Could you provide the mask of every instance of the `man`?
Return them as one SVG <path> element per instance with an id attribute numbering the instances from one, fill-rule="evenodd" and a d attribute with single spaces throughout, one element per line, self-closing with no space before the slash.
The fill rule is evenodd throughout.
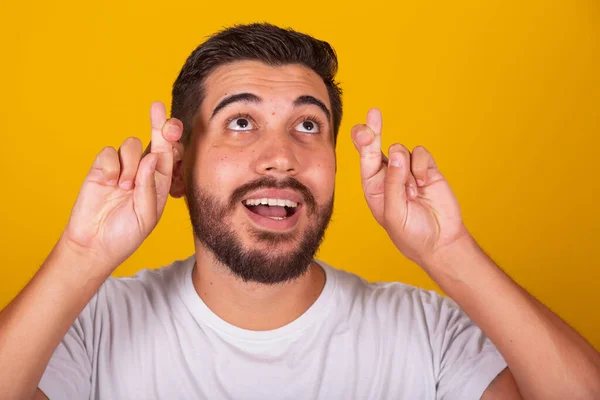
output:
<path id="1" fill-rule="evenodd" d="M 341 93 L 334 79 L 338 63 L 330 45 L 305 35 L 264 23 L 230 28 L 213 36 L 190 55 L 173 87 L 172 119 L 167 120 L 163 104 L 154 103 L 151 110 L 152 137 L 150 148 L 143 154 L 141 140 L 129 137 L 117 151 L 109 146 L 100 152 L 84 182 L 63 235 L 35 277 L 0 315 L 0 391 L 6 399 L 155 399 L 477 399 L 600 399 L 600 356 L 581 336 L 507 277 L 477 245 L 464 225 L 456 199 L 427 149 L 418 146 L 412 152 L 397 143 L 390 147 L 387 159 L 381 153 L 382 116 L 376 108 L 368 112 L 366 123 L 352 128 L 352 138 L 359 152 L 364 195 L 374 216 L 403 254 L 421 266 L 455 301 L 400 283 L 372 284 L 313 259 L 332 213 L 336 164 L 335 145 L 341 118 Z M 197 248 L 193 257 L 154 271 L 144 270 L 132 278 L 112 279 L 109 274 L 135 251 L 156 225 L 169 195 L 187 199 Z"/>

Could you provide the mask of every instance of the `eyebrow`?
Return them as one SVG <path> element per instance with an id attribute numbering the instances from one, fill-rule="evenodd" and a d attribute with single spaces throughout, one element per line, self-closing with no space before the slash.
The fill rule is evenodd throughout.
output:
<path id="1" fill-rule="evenodd" d="M 227 106 L 233 103 L 237 102 L 241 102 L 260 103 L 262 100 L 257 96 L 251 93 L 240 93 L 238 94 L 234 94 L 226 97 L 220 101 L 213 111 L 210 119 L 213 119 L 218 112 Z"/>
<path id="2" fill-rule="evenodd" d="M 210 118 L 211 120 L 215 117 L 217 113 L 230 104 L 238 102 L 261 103 L 262 99 L 256 95 L 251 93 L 240 93 L 228 96 L 221 100 L 214 109 Z M 295 108 L 304 105 L 316 105 L 323 111 L 329 122 L 331 118 L 331 114 L 325 103 L 310 95 L 302 95 L 296 99 L 293 104 Z"/>
<path id="3" fill-rule="evenodd" d="M 312 96 L 308 95 L 304 95 L 299 97 L 294 101 L 294 106 L 297 107 L 303 105 L 315 105 L 319 107 L 324 112 L 326 116 L 328 121 L 330 121 L 331 117 L 331 113 L 323 102 Z"/>

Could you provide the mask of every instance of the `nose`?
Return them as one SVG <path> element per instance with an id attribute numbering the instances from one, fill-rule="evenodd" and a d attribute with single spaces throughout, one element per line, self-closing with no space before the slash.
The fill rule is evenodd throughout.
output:
<path id="1" fill-rule="evenodd" d="M 299 169 L 299 164 L 296 152 L 294 150 L 294 144 L 292 139 L 287 134 L 278 133 L 264 137 L 261 141 L 263 142 L 259 149 L 260 153 L 256 163 L 256 173 L 263 175 L 268 175 L 282 177 L 289 176 L 293 176 L 297 174 Z"/>

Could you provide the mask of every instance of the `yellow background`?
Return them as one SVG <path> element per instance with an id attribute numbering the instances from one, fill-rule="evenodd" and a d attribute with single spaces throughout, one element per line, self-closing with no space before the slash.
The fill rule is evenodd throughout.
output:
<path id="1" fill-rule="evenodd" d="M 374 280 L 399 280 L 431 289 L 436 286 L 419 268 L 400 255 L 370 215 L 361 191 L 357 156 L 349 138 L 349 127 L 363 120 L 368 107 L 379 106 L 384 114 L 384 144 L 400 141 L 411 148 L 421 143 L 431 150 L 459 198 L 467 225 L 483 247 L 514 279 L 557 312 L 600 349 L 600 270 L 598 238 L 600 211 L 596 202 L 600 187 L 598 160 L 600 125 L 600 4 L 596 1 L 496 1 L 464 0 L 432 2 L 268 1 L 97 1 L 3 1 L 0 10 L 0 119 L 1 123 L 0 156 L 0 308 L 7 304 L 27 282 L 45 258 L 63 229 L 81 182 L 98 151 L 106 145 L 116 146 L 130 134 L 149 140 L 148 107 L 153 100 L 170 101 L 170 87 L 188 54 L 209 34 L 234 23 L 265 21 L 292 27 L 328 41 L 337 49 L 340 62 L 339 78 L 345 91 L 345 115 L 339 138 L 336 212 L 319 256 L 331 264 Z M 192 234 L 183 200 L 170 200 L 161 223 L 135 255 L 114 273 L 127 276 L 142 268 L 162 266 L 193 252 Z"/>

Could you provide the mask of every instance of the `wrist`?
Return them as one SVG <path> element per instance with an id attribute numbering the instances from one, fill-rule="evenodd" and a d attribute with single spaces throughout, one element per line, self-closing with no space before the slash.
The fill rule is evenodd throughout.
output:
<path id="1" fill-rule="evenodd" d="M 422 260 L 420 266 L 433 278 L 442 274 L 452 278 L 457 279 L 461 273 L 460 268 L 473 264 L 473 262 L 486 255 L 469 232 L 465 231 L 466 232 L 450 243 L 437 249 L 427 257 Z"/>
<path id="2" fill-rule="evenodd" d="M 77 279 L 83 278 L 87 280 L 93 280 L 100 279 L 102 282 L 107 279 L 117 266 L 114 266 L 107 262 L 104 257 L 91 249 L 81 246 L 64 235 L 62 235 L 55 246 L 50 256 L 45 264 L 57 265 L 64 272 Z"/>

